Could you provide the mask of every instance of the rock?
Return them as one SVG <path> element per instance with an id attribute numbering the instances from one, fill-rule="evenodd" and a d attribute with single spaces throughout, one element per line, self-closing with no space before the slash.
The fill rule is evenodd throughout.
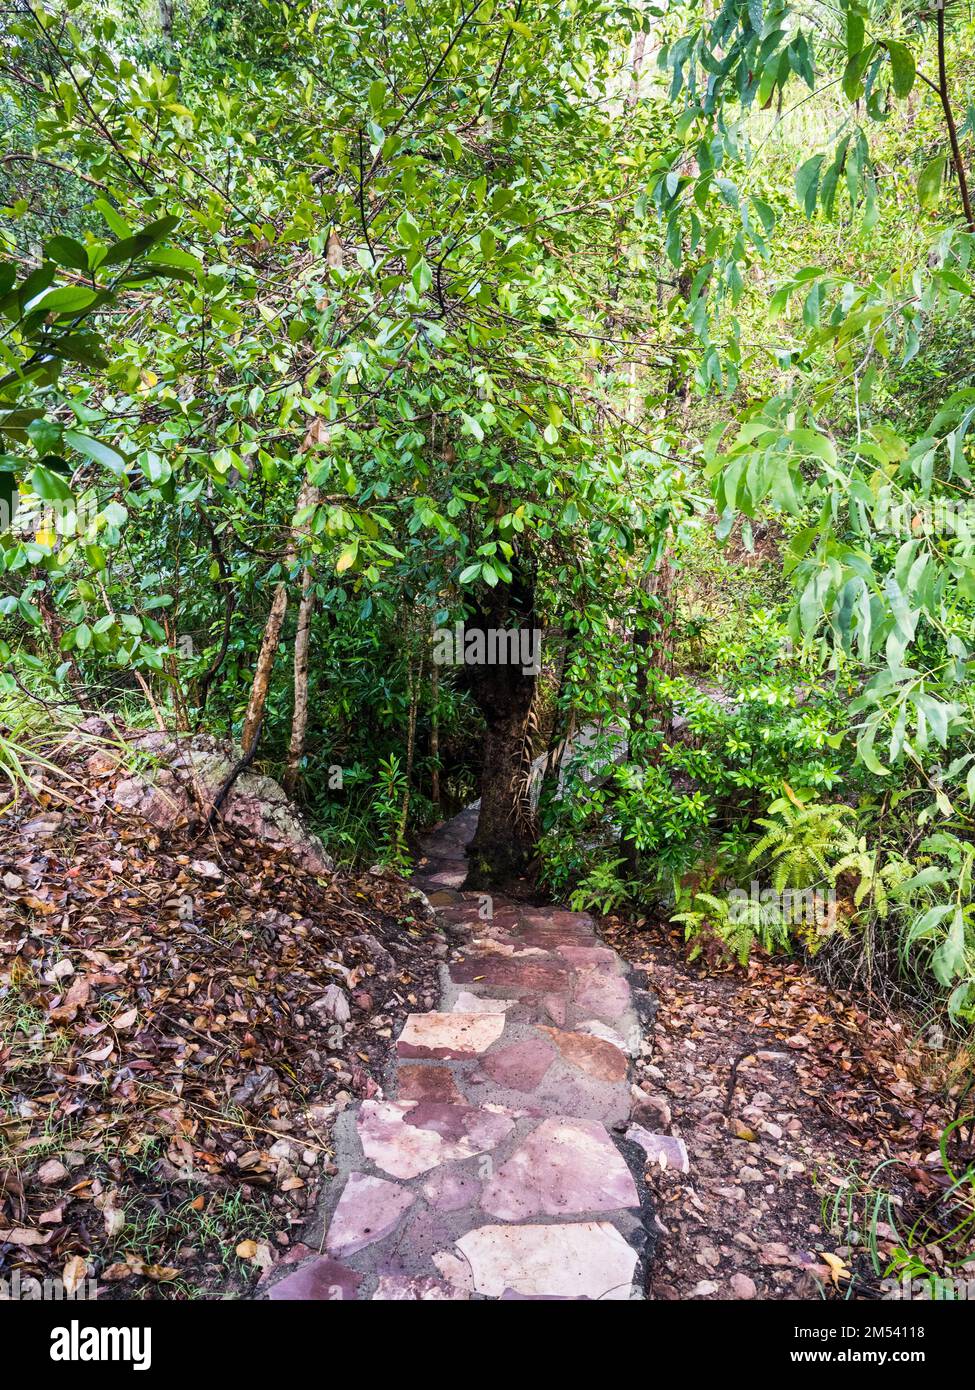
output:
<path id="1" fill-rule="evenodd" d="M 755 1282 L 744 1273 L 738 1272 L 731 1277 L 730 1287 L 736 1299 L 743 1300 L 750 1300 L 755 1298 L 757 1294 L 757 1288 Z"/>
<path id="2" fill-rule="evenodd" d="M 511 1222 L 534 1216 L 572 1216 L 584 1213 L 607 1212 L 639 1206 L 639 1199 L 631 1172 L 601 1123 L 555 1117 L 544 1120 L 521 1143 L 485 1187 L 480 1206 L 491 1215 Z"/>
<path id="3" fill-rule="evenodd" d="M 638 1125 L 631 1125 L 626 1132 L 627 1139 L 640 1145 L 645 1151 L 648 1161 L 664 1169 L 674 1170 L 683 1173 L 688 1173 L 690 1166 L 686 1147 L 682 1139 L 668 1135 L 652 1133 Z"/>
<path id="4" fill-rule="evenodd" d="M 357 1130 L 365 1156 L 387 1175 L 407 1180 L 445 1163 L 493 1150 L 511 1134 L 515 1124 L 508 1116 L 471 1107 L 426 1101 L 385 1102 L 366 1100 L 361 1104 L 357 1118 Z"/>
<path id="5" fill-rule="evenodd" d="M 409 1014 L 397 1044 L 397 1053 L 402 1058 L 465 1058 L 485 1052 L 502 1035 L 505 1020 L 503 1015 L 484 1013 L 428 1013 Z"/>
<path id="6" fill-rule="evenodd" d="M 337 1256 L 352 1255 L 392 1233 L 415 1200 L 415 1194 L 398 1183 L 358 1173 L 351 1173 L 329 1224 L 326 1242 L 328 1253 Z"/>
<path id="7" fill-rule="evenodd" d="M 46 1185 L 53 1185 L 68 1177 L 68 1169 L 56 1159 L 49 1159 L 40 1166 L 37 1176 L 40 1182 Z"/>
<path id="8" fill-rule="evenodd" d="M 362 1276 L 334 1259 L 326 1257 L 316 1257 L 271 1285 L 267 1292 L 268 1299 L 275 1301 L 346 1301 L 355 1299 Z"/>
<path id="9" fill-rule="evenodd" d="M 149 754 L 154 765 L 151 770 L 122 778 L 112 792 L 114 804 L 159 829 L 201 824 L 240 756 L 233 744 L 200 734 L 185 739 L 169 734 L 126 731 L 123 736 L 134 754 Z M 240 774 L 226 795 L 220 813 L 224 823 L 273 848 L 287 851 L 296 863 L 314 875 L 330 874 L 335 867 L 318 838 L 306 827 L 282 788 L 272 779 L 247 771 Z"/>
<path id="10" fill-rule="evenodd" d="M 739 1180 L 743 1183 L 760 1183 L 765 1181 L 765 1176 L 759 1169 L 746 1165 L 741 1168 L 738 1173 Z"/>
<path id="11" fill-rule="evenodd" d="M 665 1130 L 669 1128 L 672 1120 L 671 1108 L 666 1098 L 660 1095 L 649 1095 L 636 1086 L 631 1086 L 632 1103 L 630 1112 L 633 1120 L 639 1126 L 650 1127 L 655 1130 Z"/>
<path id="12" fill-rule="evenodd" d="M 690 1297 L 709 1297 L 718 1292 L 719 1286 L 717 1283 L 711 1280 L 703 1280 L 698 1282 L 690 1292 Z"/>

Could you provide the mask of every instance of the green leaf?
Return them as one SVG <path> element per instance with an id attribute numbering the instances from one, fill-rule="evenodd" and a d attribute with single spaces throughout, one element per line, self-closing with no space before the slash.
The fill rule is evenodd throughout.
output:
<path id="1" fill-rule="evenodd" d="M 891 65 L 892 84 L 895 95 L 900 98 L 906 97 L 913 88 L 916 74 L 916 64 L 912 53 L 904 44 L 889 39 L 886 43 Z"/>
<path id="2" fill-rule="evenodd" d="M 58 235 L 49 239 L 45 244 L 44 251 L 45 257 L 60 265 L 86 272 L 88 268 L 88 256 L 86 248 L 73 238 L 63 235 Z"/>
<path id="3" fill-rule="evenodd" d="M 399 218 L 396 225 L 397 236 L 402 243 L 408 246 L 417 245 L 420 241 L 420 232 L 417 225 L 409 213 L 404 211 Z"/>
<path id="4" fill-rule="evenodd" d="M 825 156 L 821 153 L 810 158 L 801 165 L 796 175 L 795 186 L 797 199 L 807 218 L 811 218 L 814 214 L 816 205 L 820 172 Z"/>
<path id="5" fill-rule="evenodd" d="M 75 314 L 89 307 L 98 297 L 97 291 L 81 286 L 66 286 L 52 289 L 33 300 L 26 306 L 26 311 L 32 313 L 40 312 L 45 314 L 68 315 Z"/>
<path id="6" fill-rule="evenodd" d="M 68 429 L 63 432 L 63 441 L 80 453 L 101 464 L 117 475 L 124 471 L 126 464 L 124 457 L 113 448 L 89 436 L 74 430 Z"/>
<path id="7" fill-rule="evenodd" d="M 919 177 L 917 185 L 918 200 L 922 209 L 929 210 L 936 206 L 940 198 L 942 183 L 947 161 L 946 156 L 942 155 L 934 158 L 926 164 Z"/>
<path id="8" fill-rule="evenodd" d="M 42 501 L 53 502 L 66 501 L 72 499 L 72 493 L 70 487 L 58 474 L 39 464 L 33 470 L 30 477 L 30 488 Z"/>

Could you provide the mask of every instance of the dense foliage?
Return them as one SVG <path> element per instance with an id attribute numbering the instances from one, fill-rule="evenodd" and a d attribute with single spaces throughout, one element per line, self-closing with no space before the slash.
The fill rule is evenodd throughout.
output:
<path id="1" fill-rule="evenodd" d="M 419 829 L 482 794 L 472 885 L 529 869 L 580 907 L 667 907 L 708 955 L 803 948 L 839 974 L 902 990 L 965 1027 L 975 1021 L 975 912 L 972 902 L 974 552 L 971 488 L 974 36 L 966 7 L 741 0 L 619 4 L 612 0 L 326 4 L 186 0 L 137 17 L 108 1 L 17 2 L 3 15 L 0 294 L 0 493 L 4 692 L 13 709 L 34 698 L 231 736 L 290 785 L 338 855 L 407 863 Z M 436 634 L 456 624 L 541 631 L 541 668 L 436 664 Z M 10 714 L 3 759 L 17 781 L 16 715 Z M 784 892 L 812 895 L 798 924 L 782 906 Z"/>

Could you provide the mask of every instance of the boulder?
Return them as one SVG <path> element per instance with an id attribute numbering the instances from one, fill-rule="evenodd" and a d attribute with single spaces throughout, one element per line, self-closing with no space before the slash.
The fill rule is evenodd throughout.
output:
<path id="1" fill-rule="evenodd" d="M 129 760 L 139 769 L 127 773 L 114 787 L 113 802 L 161 831 L 203 822 L 241 754 L 233 745 L 205 735 L 181 736 L 166 733 L 133 731 L 124 736 L 133 759 L 119 758 L 120 771 Z M 224 799 L 220 814 L 224 823 L 273 848 L 285 851 L 303 868 L 314 874 L 329 874 L 335 866 L 316 836 L 306 827 L 281 786 L 271 778 L 246 769 L 239 775 Z"/>

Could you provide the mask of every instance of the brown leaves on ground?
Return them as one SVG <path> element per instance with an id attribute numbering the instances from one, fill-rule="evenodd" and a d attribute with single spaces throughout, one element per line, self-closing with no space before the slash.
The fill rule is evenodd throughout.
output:
<path id="1" fill-rule="evenodd" d="M 221 831 L 203 841 L 171 840 L 113 812 L 96 789 L 71 784 L 72 806 L 52 795 L 0 817 L 0 869 L 5 899 L 0 928 L 0 1273 L 80 1279 L 80 1267 L 131 1297 L 135 1288 L 179 1279 L 181 1292 L 216 1292 L 229 1280 L 252 1280 L 273 1256 L 226 1258 L 236 1245 L 285 1253 L 329 1164 L 329 1122 L 353 1097 L 375 1093 L 396 1023 L 413 1007 L 430 1007 L 436 982 L 431 927 L 398 880 L 379 876 L 315 878 L 282 856 Z"/>
<path id="2" fill-rule="evenodd" d="M 801 964 L 753 958 L 747 972 L 732 968 L 714 974 L 687 963 L 679 933 L 661 927 L 621 924 L 615 918 L 603 924 L 606 936 L 624 958 L 647 970 L 659 1006 L 646 1034 L 647 1054 L 637 1064 L 640 1091 L 634 1097 L 648 1118 L 667 1119 L 691 1156 L 689 1175 L 650 1171 L 662 1233 L 651 1275 L 653 1297 L 660 1299 L 713 1298 L 798 1299 L 849 1295 L 877 1298 L 880 1278 L 900 1236 L 924 1210 L 934 1210 L 949 1183 L 937 1151 L 942 1130 L 954 1117 L 972 1066 L 967 1053 L 932 1052 L 904 1018 L 872 1017 L 852 996 L 831 991 Z M 946 1253 L 933 1238 L 920 1252 L 931 1269 L 944 1268 Z M 876 1238 L 880 1276 L 862 1243 L 871 1226 Z"/>

